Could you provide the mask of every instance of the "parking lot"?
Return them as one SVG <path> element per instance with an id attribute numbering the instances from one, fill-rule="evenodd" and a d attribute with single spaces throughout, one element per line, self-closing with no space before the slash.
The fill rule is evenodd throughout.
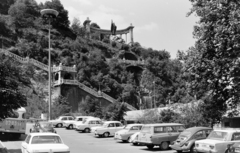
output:
<path id="1" fill-rule="evenodd" d="M 120 141 L 116 141 L 113 137 L 105 138 L 97 138 L 91 133 L 84 133 L 78 132 L 74 130 L 67 130 L 64 128 L 56 128 L 57 132 L 62 138 L 65 144 L 66 144 L 70 147 L 71 153 L 77 153 L 81 152 L 86 153 L 149 153 L 153 152 L 170 153 L 176 153 L 176 151 L 171 150 L 161 151 L 158 146 L 157 148 L 156 146 L 153 150 L 148 150 L 147 147 L 143 146 L 132 146 L 132 145 L 128 143 L 124 143 Z M 20 146 L 21 148 L 21 143 L 24 139 L 24 136 L 22 136 L 21 140 L 16 141 L 12 141 L 4 140 L 3 143 L 9 150 L 10 153 L 21 153 Z"/>

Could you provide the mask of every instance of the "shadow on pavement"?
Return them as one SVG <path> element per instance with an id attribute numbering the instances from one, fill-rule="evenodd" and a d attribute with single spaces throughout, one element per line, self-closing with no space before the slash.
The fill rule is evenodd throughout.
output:
<path id="1" fill-rule="evenodd" d="M 21 153 L 21 149 L 8 149 L 8 153 Z"/>
<path id="2" fill-rule="evenodd" d="M 25 140 L 25 139 L 27 135 L 23 134 L 21 134 L 20 138 L 15 138 L 11 135 L 4 133 L 6 134 L 0 134 L 0 141 L 4 142 L 9 141 L 21 141 Z"/>

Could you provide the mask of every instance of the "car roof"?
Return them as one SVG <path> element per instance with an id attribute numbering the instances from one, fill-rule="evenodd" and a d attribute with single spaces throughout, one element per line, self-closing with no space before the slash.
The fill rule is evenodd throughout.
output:
<path id="1" fill-rule="evenodd" d="M 103 123 L 122 123 L 119 121 L 106 121 Z"/>
<path id="2" fill-rule="evenodd" d="M 58 134 L 49 132 L 50 133 L 46 132 L 42 132 L 44 133 L 31 133 L 28 135 L 35 136 L 44 136 L 42 135 L 47 136 L 45 135 L 50 136 L 60 136 Z"/>
<path id="3" fill-rule="evenodd" d="M 228 128 L 230 129 L 215 129 L 214 131 L 226 132 L 231 133 L 236 132 L 240 132 L 240 129 L 234 129 Z"/>
<path id="4" fill-rule="evenodd" d="M 184 126 L 184 124 L 176 123 L 157 123 L 153 124 L 145 124 L 145 126 L 176 126 L 180 125 Z"/>
<path id="5" fill-rule="evenodd" d="M 197 131 L 202 130 L 212 130 L 212 128 L 208 127 L 192 127 L 184 130 L 186 131 L 197 132 Z"/>
<path id="6" fill-rule="evenodd" d="M 143 126 L 143 124 L 127 124 L 127 126 Z"/>
<path id="7" fill-rule="evenodd" d="M 92 117 L 94 118 L 88 118 L 87 121 L 94 120 L 102 120 L 100 118 L 96 118 Z"/>

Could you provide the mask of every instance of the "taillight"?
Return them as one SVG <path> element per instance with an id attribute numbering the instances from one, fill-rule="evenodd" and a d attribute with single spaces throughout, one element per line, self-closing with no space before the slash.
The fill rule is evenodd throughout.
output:
<path id="1" fill-rule="evenodd" d="M 209 149 L 214 149 L 214 146 L 212 145 L 208 146 L 211 148 Z"/>

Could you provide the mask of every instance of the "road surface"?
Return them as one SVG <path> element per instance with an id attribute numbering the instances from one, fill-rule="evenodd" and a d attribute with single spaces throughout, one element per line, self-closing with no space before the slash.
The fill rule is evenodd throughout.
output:
<path id="1" fill-rule="evenodd" d="M 148 150 L 147 147 L 143 146 L 132 146 L 132 145 L 128 143 L 124 143 L 120 141 L 116 141 L 113 137 L 105 138 L 99 138 L 95 137 L 92 133 L 83 133 L 73 130 L 67 130 L 64 128 L 56 128 L 57 133 L 61 136 L 65 144 L 69 146 L 71 151 L 69 152 L 74 153 L 81 153 L 79 152 L 86 153 L 150 153 L 154 152 L 169 153 L 176 153 L 176 151 L 172 150 L 161 151 L 158 146 L 157 148 L 156 146 L 153 150 Z M 3 144 L 8 148 L 9 152 L 10 153 L 21 153 L 21 142 L 25 140 L 25 136 L 23 135 L 20 140 L 11 141 L 7 140 L 2 140 Z"/>

